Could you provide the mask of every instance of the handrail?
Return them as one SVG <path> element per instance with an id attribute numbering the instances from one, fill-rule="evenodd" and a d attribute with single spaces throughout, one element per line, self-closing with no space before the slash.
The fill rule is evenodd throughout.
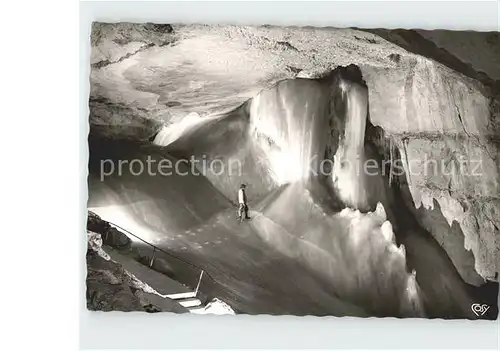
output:
<path id="1" fill-rule="evenodd" d="M 111 225 L 116 227 L 122 230 L 141 241 L 150 246 L 154 249 L 164 253 L 167 255 L 171 256 L 187 264 L 200 270 L 205 270 L 195 264 L 185 260 L 177 256 L 162 249 L 155 245 L 150 243 L 136 235 L 116 224 L 108 221 L 105 222 L 107 222 Z"/>
<path id="2" fill-rule="evenodd" d="M 201 278 L 205 275 L 209 277 L 212 281 L 216 282 L 216 280 L 203 268 L 195 264 L 190 262 L 183 259 L 178 256 L 168 252 L 155 245 L 150 243 L 136 235 L 124 228 L 112 222 L 103 219 L 98 216 L 101 221 L 108 223 L 108 224 L 117 228 L 134 237 L 153 248 L 153 252 L 157 250 L 182 262 L 201 271 L 199 280 L 196 289 L 197 293 L 201 282 Z"/>
<path id="3" fill-rule="evenodd" d="M 195 294 L 196 296 L 198 293 L 202 278 L 205 271 L 203 269 L 200 274 L 200 275 L 197 286 L 196 285 Z"/>

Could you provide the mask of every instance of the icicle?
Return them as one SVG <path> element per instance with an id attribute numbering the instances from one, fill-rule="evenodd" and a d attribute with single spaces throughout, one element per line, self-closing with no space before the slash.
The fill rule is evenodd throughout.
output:
<path id="1" fill-rule="evenodd" d="M 395 244 L 395 239 L 392 224 L 387 220 L 382 224 L 381 229 L 382 234 L 387 241 L 393 244 Z"/>
<path id="2" fill-rule="evenodd" d="M 393 149 L 394 147 L 392 138 L 390 138 L 389 141 L 390 159 L 390 164 L 389 181 L 389 188 L 392 184 L 393 174 Z"/>
<path id="3" fill-rule="evenodd" d="M 405 244 L 401 244 L 398 249 L 398 252 L 402 257 L 406 259 L 406 249 L 404 245 Z"/>
<path id="4" fill-rule="evenodd" d="M 382 203 L 378 202 L 376 206 L 376 207 L 375 213 L 381 218 L 383 218 L 384 222 L 387 218 L 387 217 L 384 206 L 383 207 Z"/>

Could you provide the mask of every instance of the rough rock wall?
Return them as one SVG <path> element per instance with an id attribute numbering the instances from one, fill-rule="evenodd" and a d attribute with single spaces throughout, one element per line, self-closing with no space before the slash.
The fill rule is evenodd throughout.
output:
<path id="1" fill-rule="evenodd" d="M 370 118 L 373 124 L 382 127 L 398 148 L 404 162 L 407 180 L 415 207 L 433 210 L 435 199 L 449 225 L 449 230 L 444 230 L 442 226 L 434 225 L 430 215 L 426 212 L 420 212 L 420 219 L 440 243 L 446 243 L 444 247 L 466 281 L 476 285 L 481 283 L 475 274 L 474 269 L 484 278 L 494 279 L 498 271 L 499 252 L 500 204 L 498 167 L 499 163 L 498 124 L 500 117 L 498 106 L 498 96 L 478 82 L 426 58 L 402 58 L 397 69 L 379 69 L 365 66 L 361 68 L 369 89 Z M 468 267 L 460 258 L 460 245 L 473 252 L 475 259 L 475 267 Z M 463 242 L 451 233 L 454 220 L 458 223 L 465 237 Z"/>
<path id="2" fill-rule="evenodd" d="M 426 30 L 418 30 L 417 32 L 427 39 L 432 41 L 439 47 L 444 49 L 465 63 L 468 63 L 478 71 L 483 72 L 493 79 L 500 80 L 500 32 L 486 32 L 465 31 L 435 30 L 430 31 Z M 480 55 L 476 54 L 481 51 Z"/>
<path id="3" fill-rule="evenodd" d="M 168 122 L 195 112 L 202 117 L 212 114 L 230 111 L 258 94 L 261 90 L 271 88 L 279 81 L 298 77 L 311 78 L 319 77 L 340 65 L 365 64 L 377 67 L 395 67 L 390 55 L 411 55 L 401 48 L 373 34 L 352 29 L 292 27 L 211 25 L 168 25 L 125 23 L 93 23 L 91 37 L 91 67 L 90 80 L 91 110 L 90 121 L 92 125 L 112 126 L 105 132 L 119 136 L 133 128 L 126 129 L 118 123 L 124 113 L 123 124 L 130 124 L 136 128 L 139 123 L 152 119 Z M 145 130 L 153 133 L 159 129 L 145 124 Z M 132 115 L 138 117 L 131 122 Z"/>
<path id="4" fill-rule="evenodd" d="M 135 311 L 158 312 L 165 311 L 179 313 L 185 313 L 190 312 L 176 302 L 169 299 L 160 297 L 152 288 L 124 269 L 122 265 L 112 260 L 102 247 L 103 241 L 100 234 L 89 231 L 87 231 L 88 240 L 87 263 L 87 277 L 86 281 L 87 289 L 86 293 L 87 301 L 87 309 L 97 311 L 122 311 L 126 312 Z"/>

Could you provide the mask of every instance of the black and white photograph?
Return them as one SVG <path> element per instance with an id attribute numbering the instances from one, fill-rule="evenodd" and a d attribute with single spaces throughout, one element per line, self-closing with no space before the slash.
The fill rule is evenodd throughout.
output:
<path id="1" fill-rule="evenodd" d="M 500 252 L 500 32 L 298 26 L 93 21 L 90 36 L 88 167 L 87 237 L 85 294 L 87 310 L 210 315 L 264 315 L 496 320 L 498 315 Z"/>

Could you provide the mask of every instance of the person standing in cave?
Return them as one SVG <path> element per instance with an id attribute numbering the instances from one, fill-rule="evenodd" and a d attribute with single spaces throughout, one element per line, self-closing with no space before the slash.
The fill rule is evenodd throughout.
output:
<path id="1" fill-rule="evenodd" d="M 241 184 L 239 189 L 238 192 L 238 201 L 239 205 L 238 210 L 238 219 L 239 221 L 243 221 L 245 219 L 251 219 L 248 215 L 248 211 L 247 198 L 245 190 L 246 186 L 245 184 Z"/>

